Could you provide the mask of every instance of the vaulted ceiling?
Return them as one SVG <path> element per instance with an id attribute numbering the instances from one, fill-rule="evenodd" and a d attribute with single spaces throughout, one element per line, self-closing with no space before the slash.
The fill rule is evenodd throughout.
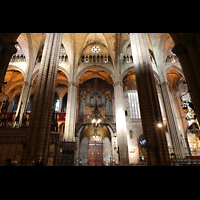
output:
<path id="1" fill-rule="evenodd" d="M 64 46 L 68 56 L 70 63 L 78 64 L 78 60 L 87 46 L 95 43 L 103 45 L 108 51 L 113 61 L 113 64 L 117 62 L 118 56 L 119 54 L 124 52 L 130 43 L 130 38 L 128 33 L 63 33 L 63 37 L 62 42 Z M 45 33 L 22 33 L 18 36 L 17 40 L 20 44 L 29 62 L 34 62 L 39 51 L 44 44 L 45 38 Z M 174 37 L 177 42 L 178 40 L 178 34 L 160 33 L 149 33 L 149 44 L 155 53 L 156 54 L 158 50 L 162 55 L 163 53 L 163 58 L 166 57 L 169 51 L 174 45 Z M 10 35 L 16 39 L 16 36 Z M 173 40 L 172 36 L 173 34 Z"/>
<path id="2" fill-rule="evenodd" d="M 109 84 L 113 84 L 114 80 L 115 81 L 112 73 L 115 73 L 119 62 L 120 56 L 127 52 L 131 53 L 130 42 L 130 33 L 63 33 L 62 40 L 62 46 L 67 55 L 70 68 L 70 74 L 76 78 L 78 84 L 82 84 L 87 80 L 96 77 L 106 81 Z M 41 55 L 45 41 L 46 33 L 4 33 L 9 37 L 12 42 L 18 42 L 26 58 L 27 66 L 32 66 L 31 71 L 34 71 L 36 60 L 39 55 Z M 163 62 L 166 58 L 170 50 L 179 42 L 179 37 L 184 33 L 146 33 L 146 35 L 148 46 L 151 51 L 156 63 L 158 67 L 163 66 Z M 91 66 L 87 71 L 82 71 L 82 68 L 79 67 L 82 55 L 92 54 L 91 47 L 97 44 L 100 48 L 100 54 L 109 54 L 111 58 L 113 69 L 107 69 L 107 71 L 101 70 Z M 60 70 L 57 77 L 57 86 L 67 86 L 69 81 L 73 80 L 73 78 L 67 76 Z M 127 72 L 124 69 L 124 75 L 128 72 L 128 74 L 122 78 L 127 82 L 129 77 L 133 78 L 134 74 L 134 71 Z M 12 75 L 18 73 L 15 69 L 14 71 L 8 71 L 6 76 L 8 84 Z M 21 79 L 26 78 L 26 73 L 21 72 L 20 77 L 19 84 L 21 87 L 23 80 Z M 170 73 L 167 78 L 171 80 L 172 76 Z"/>

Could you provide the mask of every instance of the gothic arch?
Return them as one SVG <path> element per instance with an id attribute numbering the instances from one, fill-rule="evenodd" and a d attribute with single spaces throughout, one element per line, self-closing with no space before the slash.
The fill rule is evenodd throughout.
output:
<path id="1" fill-rule="evenodd" d="M 5 75 L 5 82 L 7 82 L 7 84 L 3 86 L 3 92 L 8 95 L 13 96 L 13 92 L 14 93 L 17 91 L 19 94 L 20 89 L 22 86 L 24 82 L 24 76 L 22 72 L 16 67 L 13 67 L 8 69 Z M 16 91 L 11 91 L 15 88 Z"/>
<path id="2" fill-rule="evenodd" d="M 198 129 L 200 128 L 196 120 L 191 120 L 190 124 L 189 122 L 186 128 L 185 135 L 187 135 L 190 128 L 191 130 L 192 126 L 193 124 L 197 130 Z"/>
<path id="3" fill-rule="evenodd" d="M 31 84 L 32 84 L 36 77 L 39 73 L 39 69 L 37 69 L 32 75 L 31 80 Z"/>
<path id="4" fill-rule="evenodd" d="M 178 66 L 174 64 L 170 65 L 169 67 L 165 68 L 164 72 L 165 76 L 166 76 L 168 72 L 172 69 L 176 70 L 178 72 L 184 77 L 185 77 L 183 73 L 183 70 Z"/>
<path id="5" fill-rule="evenodd" d="M 133 70 L 134 70 L 134 66 L 132 66 L 123 71 L 122 75 L 121 76 L 121 81 L 123 81 L 125 75 L 129 72 Z"/>
<path id="6" fill-rule="evenodd" d="M 58 65 L 58 70 L 61 70 L 66 76 L 69 81 L 69 74 L 63 67 L 59 66 Z M 31 81 L 33 84 L 33 82 L 38 74 L 39 74 L 39 69 L 37 69 L 32 75 Z"/>
<path id="7" fill-rule="evenodd" d="M 69 80 L 70 75 L 69 74 L 65 68 L 59 65 L 58 68 L 58 70 L 61 70 L 66 76 L 69 82 Z"/>
<path id="8" fill-rule="evenodd" d="M 79 72 L 77 73 L 76 78 L 76 83 L 78 83 L 80 79 L 80 78 L 84 73 L 89 71 L 90 70 L 94 70 L 96 68 L 98 70 L 102 70 L 107 73 L 110 77 L 111 78 L 110 82 L 112 82 L 112 85 L 115 81 L 115 77 L 112 71 L 107 68 L 100 65 L 95 66 L 93 65 L 89 66 L 88 66 L 83 69 Z"/>
<path id="9" fill-rule="evenodd" d="M 159 84 L 160 82 L 160 78 L 159 74 L 155 71 L 153 69 L 153 74 L 156 79 L 158 82 Z"/>
<path id="10" fill-rule="evenodd" d="M 174 67 L 173 67 L 169 70 L 168 71 L 166 75 L 167 80 L 169 84 L 171 91 L 174 92 L 177 90 L 178 84 L 178 83 L 182 76 L 184 79 L 184 75 L 179 71 L 181 70 L 178 70 Z"/>
<path id="11" fill-rule="evenodd" d="M 24 69 L 22 69 L 18 66 L 14 65 L 10 65 L 9 63 L 8 69 L 15 69 L 21 72 L 24 78 L 25 76 L 25 72 L 22 70 Z"/>
<path id="12" fill-rule="evenodd" d="M 126 74 L 127 74 L 131 71 L 133 70 L 134 72 L 134 66 L 132 66 L 128 68 L 122 73 L 121 78 L 122 83 L 123 81 L 123 80 Z M 153 70 L 154 77 L 155 77 L 158 82 L 159 84 L 160 82 L 160 78 L 159 74 L 155 71 Z"/>

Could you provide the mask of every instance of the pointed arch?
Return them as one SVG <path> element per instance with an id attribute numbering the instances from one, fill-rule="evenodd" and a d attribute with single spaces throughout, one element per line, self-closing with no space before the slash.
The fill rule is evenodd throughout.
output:
<path id="1" fill-rule="evenodd" d="M 89 70 L 94 70 L 94 68 L 96 68 L 95 70 L 98 69 L 96 70 L 101 70 L 105 72 L 110 76 L 109 80 L 106 81 L 110 84 L 113 84 L 115 81 L 115 77 L 113 72 L 107 68 L 103 66 L 97 65 L 99 66 L 90 65 L 92 66 L 88 66 L 83 69 L 77 73 L 76 80 L 77 83 L 80 82 L 80 77 L 86 72 L 91 71 Z M 81 82 L 83 82 L 82 80 Z"/>

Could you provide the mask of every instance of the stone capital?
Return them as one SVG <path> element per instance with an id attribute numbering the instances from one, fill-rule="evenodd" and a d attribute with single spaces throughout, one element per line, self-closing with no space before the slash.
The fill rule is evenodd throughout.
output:
<path id="1" fill-rule="evenodd" d="M 113 86 L 114 87 L 119 86 L 117 85 L 121 85 L 123 88 L 123 84 L 122 81 L 118 81 L 114 83 Z"/>
<path id="2" fill-rule="evenodd" d="M 69 88 L 71 86 L 78 87 L 78 86 L 75 82 L 71 81 L 68 86 Z"/>
<path id="3" fill-rule="evenodd" d="M 169 85 L 168 81 L 162 81 L 164 82 L 159 83 L 160 87 L 161 87 L 165 85 Z"/>

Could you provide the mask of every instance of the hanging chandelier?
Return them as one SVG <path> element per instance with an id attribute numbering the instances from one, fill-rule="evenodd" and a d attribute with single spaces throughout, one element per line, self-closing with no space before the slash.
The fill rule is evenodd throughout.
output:
<path id="1" fill-rule="evenodd" d="M 94 111 L 92 112 L 93 113 L 87 116 L 88 118 L 91 122 L 91 123 L 94 127 L 94 134 L 93 134 L 91 139 L 95 141 L 99 141 L 101 140 L 100 136 L 97 132 L 98 125 L 99 127 L 101 123 L 105 118 L 106 120 L 106 116 L 101 114 L 102 113 L 99 113 L 97 106 L 97 102 L 96 100 L 96 105 Z"/>

